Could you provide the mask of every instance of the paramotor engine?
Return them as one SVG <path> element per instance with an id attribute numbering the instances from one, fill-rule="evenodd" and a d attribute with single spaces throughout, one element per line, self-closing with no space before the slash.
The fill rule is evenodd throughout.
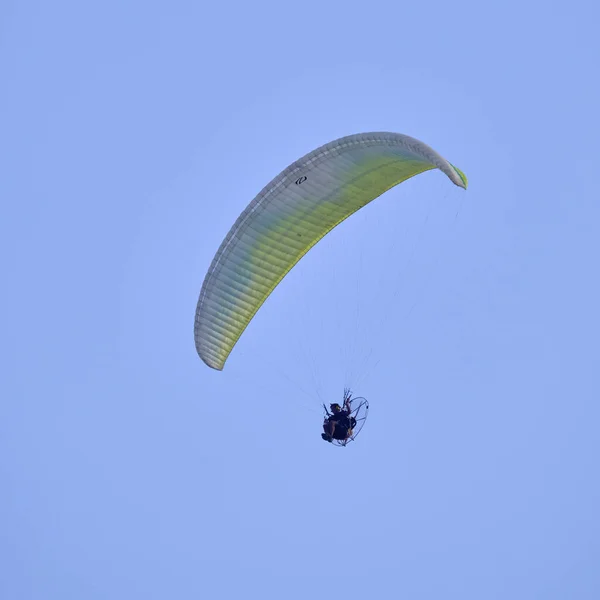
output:
<path id="1" fill-rule="evenodd" d="M 342 440 L 334 439 L 336 438 L 330 440 L 333 445 L 340 447 L 344 447 L 352 441 L 354 441 L 362 429 L 367 419 L 369 408 L 369 404 L 365 397 L 355 397 L 348 400 L 350 410 L 349 419 L 353 422 L 353 426 L 346 438 Z M 325 405 L 323 405 L 324 411 L 324 425 L 326 424 L 331 414 Z"/>

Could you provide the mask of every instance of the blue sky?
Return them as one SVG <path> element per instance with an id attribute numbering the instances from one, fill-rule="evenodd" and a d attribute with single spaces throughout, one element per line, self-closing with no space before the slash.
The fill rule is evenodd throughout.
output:
<path id="1" fill-rule="evenodd" d="M 600 598 L 600 486 L 598 477 L 600 373 L 598 149 L 598 3 L 482 2 L 255 3 L 4 1 L 0 6 L 0 176 L 3 343 L 0 414 L 0 597 L 7 600 L 171 598 L 347 598 L 475 599 Z M 288 164 L 317 146 L 347 134 L 378 129 L 417 136 L 467 173 L 471 187 L 464 193 L 437 172 L 427 173 L 391 191 L 342 225 L 304 258 L 265 304 L 220 373 L 205 368 L 193 349 L 193 316 L 202 280 L 219 243 L 245 205 Z M 348 381 L 371 402 L 371 416 L 359 439 L 344 450 L 320 441 L 320 400 L 337 400 Z"/>

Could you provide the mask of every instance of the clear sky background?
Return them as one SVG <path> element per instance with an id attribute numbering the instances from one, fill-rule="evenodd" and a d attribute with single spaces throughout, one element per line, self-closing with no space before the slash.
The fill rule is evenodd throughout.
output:
<path id="1" fill-rule="evenodd" d="M 600 336 L 598 136 L 599 5 L 594 0 L 498 2 L 251 2 L 3 0 L 0 4 L 0 165 L 2 309 L 0 432 L 0 596 L 1 600 L 376 598 L 487 600 L 600 599 Z M 211 371 L 197 358 L 193 341 L 194 312 L 203 277 L 220 242 L 244 206 L 288 164 L 323 143 L 351 133 L 381 130 L 409 134 L 429 144 L 469 176 L 469 191 L 457 189 L 439 172 L 426 173 L 387 193 L 336 229 L 294 269 L 259 312 L 222 372 Z M 338 401 L 346 383 L 371 401 L 370 419 L 355 443 L 342 450 L 322 442 L 320 400 Z"/>

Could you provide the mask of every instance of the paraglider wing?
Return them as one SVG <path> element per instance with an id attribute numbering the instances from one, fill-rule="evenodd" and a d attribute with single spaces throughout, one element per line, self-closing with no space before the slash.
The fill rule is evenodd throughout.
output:
<path id="1" fill-rule="evenodd" d="M 196 309 L 194 334 L 196 349 L 201 359 L 210 367 L 221 370 L 234 346 L 257 311 L 277 285 L 306 252 L 339 223 L 392 187 L 422 172 L 438 168 L 456 185 L 466 189 L 467 180 L 463 173 L 422 142 L 404 135 L 383 132 L 358 134 L 342 138 L 320 147 L 289 166 L 263 189 L 241 214 L 223 241 L 211 264 L 203 284 Z"/>

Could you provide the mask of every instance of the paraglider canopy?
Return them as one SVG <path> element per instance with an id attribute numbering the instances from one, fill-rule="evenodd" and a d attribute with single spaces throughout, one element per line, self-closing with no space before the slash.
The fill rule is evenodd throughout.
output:
<path id="1" fill-rule="evenodd" d="M 212 368 L 221 370 L 234 346 L 262 304 L 290 270 L 321 238 L 352 214 L 394 186 L 420 173 L 438 168 L 456 185 L 466 189 L 467 180 L 464 174 L 427 145 L 411 137 L 396 133 L 376 132 L 352 135 L 331 142 L 311 152 L 288 167 L 267 185 L 245 209 L 230 230 L 213 259 L 201 289 L 196 311 L 194 332 L 196 349 L 201 359 Z"/>

